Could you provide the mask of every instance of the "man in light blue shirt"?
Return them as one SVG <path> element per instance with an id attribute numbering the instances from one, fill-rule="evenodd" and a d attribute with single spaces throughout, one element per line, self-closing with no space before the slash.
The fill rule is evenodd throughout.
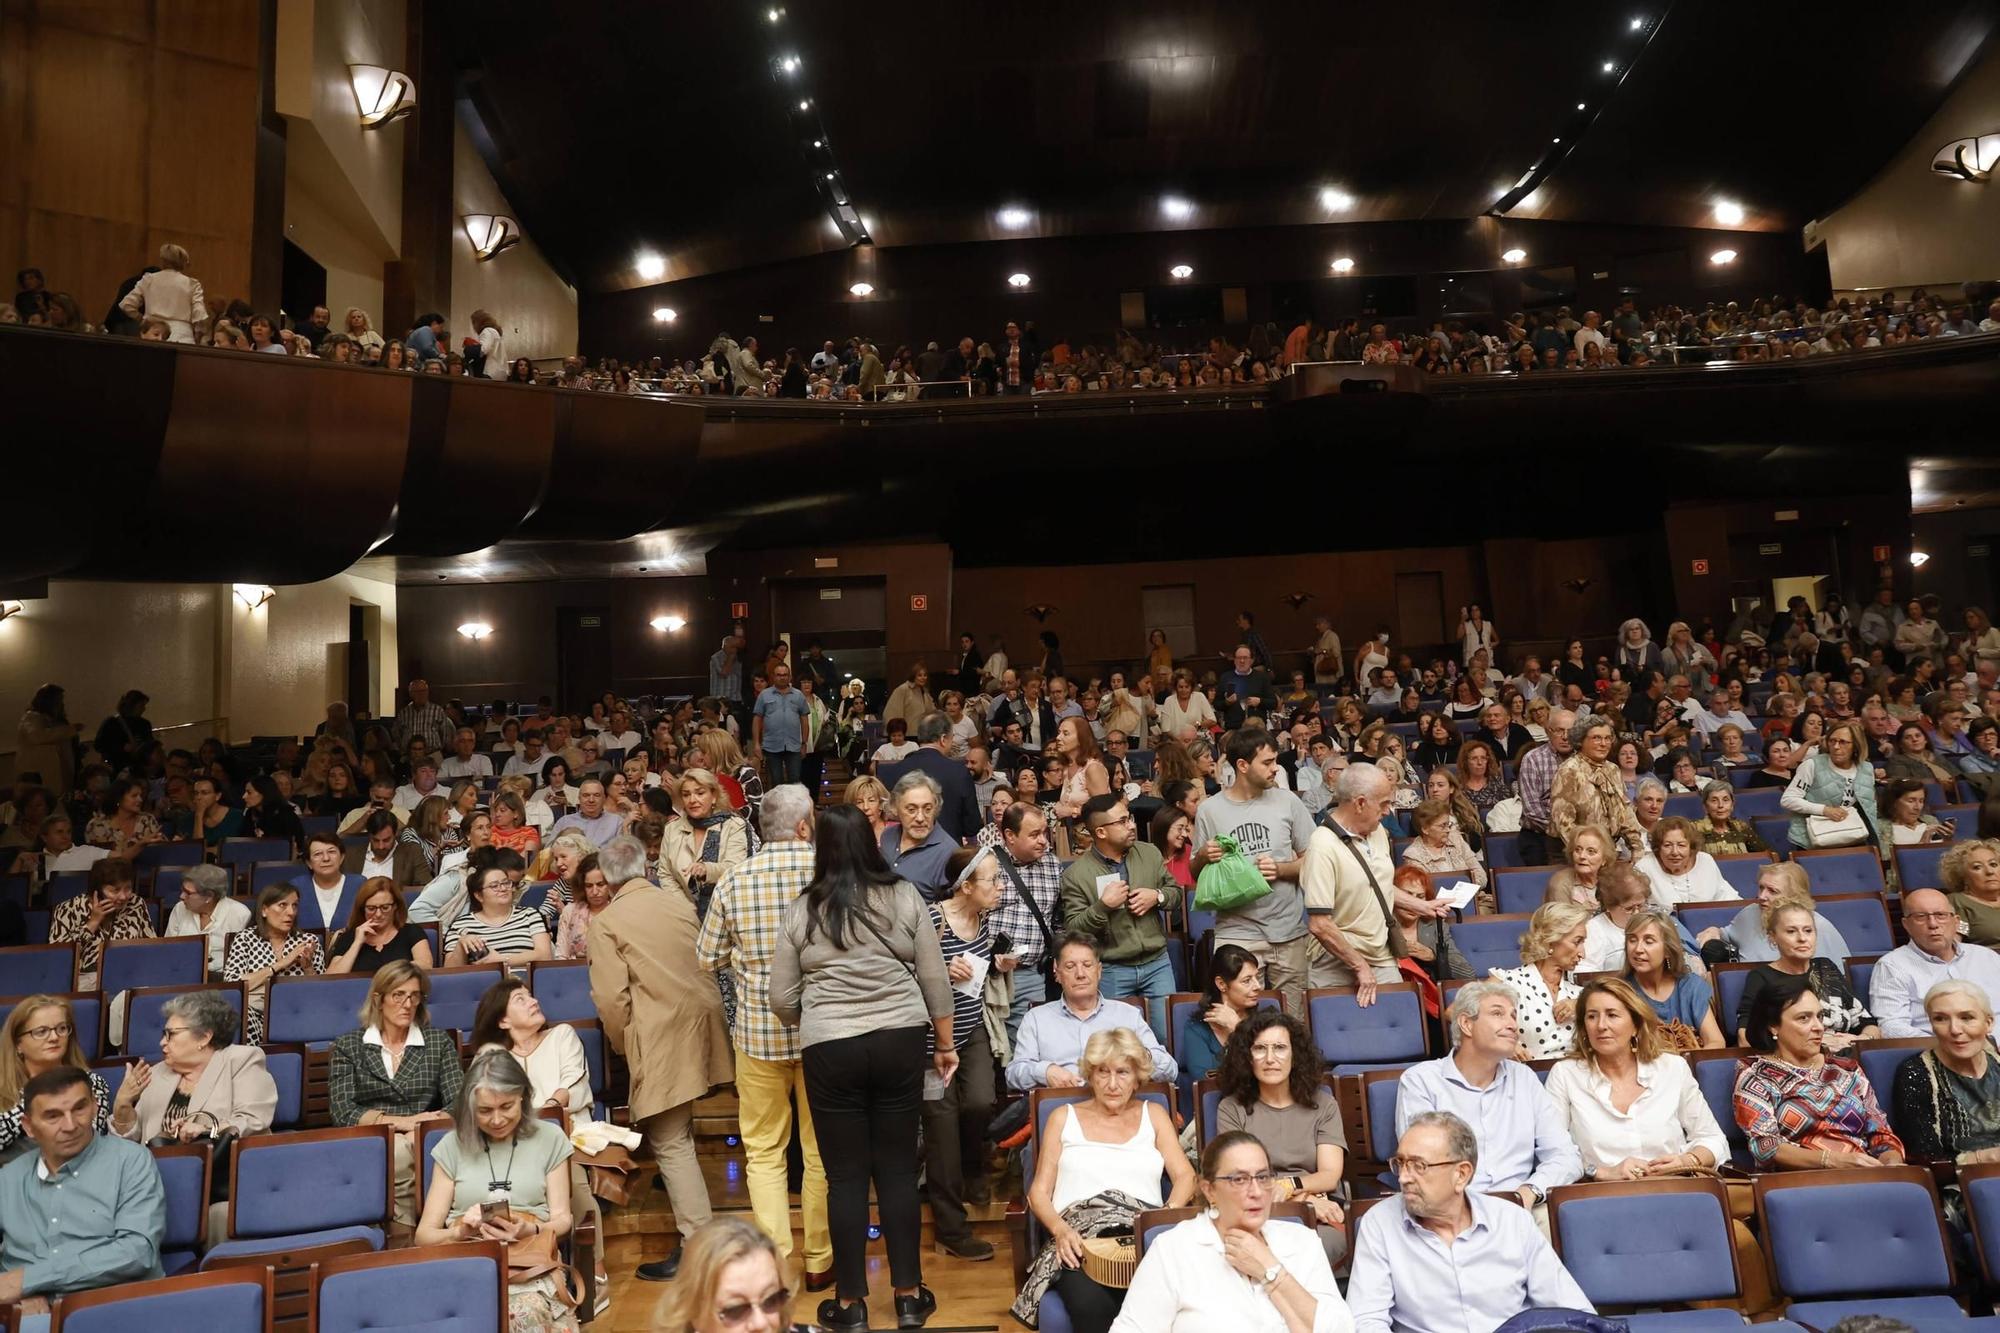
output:
<path id="1" fill-rule="evenodd" d="M 762 755 L 767 785 L 795 784 L 801 781 L 805 726 L 810 717 L 810 705 L 805 695 L 791 686 L 791 668 L 783 662 L 774 666 L 771 683 L 758 695 L 753 707 L 753 748 Z"/>
<path id="2" fill-rule="evenodd" d="M 1464 1120 L 1447 1112 L 1430 1111 L 1414 1116 L 1402 1135 L 1392 1162 L 1401 1192 L 1370 1210 L 1358 1225 L 1347 1305 L 1358 1333 L 1485 1333 L 1526 1310 L 1555 1308 L 1595 1312 L 1588 1298 L 1562 1264 L 1528 1211 L 1478 1192 L 1474 1182 L 1481 1169 L 1479 1141 Z"/>
<path id="3" fill-rule="evenodd" d="M 1097 944 L 1090 936 L 1072 932 L 1062 940 L 1057 957 L 1057 978 L 1063 989 L 1062 998 L 1030 1009 L 1020 1025 L 1006 1076 L 1008 1087 L 1024 1092 L 1039 1087 L 1081 1087 L 1076 1067 L 1090 1038 L 1100 1032 L 1123 1027 L 1137 1035 L 1153 1061 L 1152 1079 L 1170 1084 L 1178 1078 L 1178 1065 L 1154 1034 L 1141 1007 L 1118 1000 L 1106 1001 L 1100 993 L 1101 967 Z"/>
<path id="4" fill-rule="evenodd" d="M 1560 1111 L 1529 1065 L 1513 1059 L 1520 1042 L 1514 991 L 1502 982 L 1476 981 L 1460 989 L 1448 1012 L 1448 1026 L 1457 1032 L 1458 1044 L 1453 1054 L 1408 1068 L 1401 1078 L 1396 1114 L 1399 1132 L 1407 1133 L 1419 1114 L 1446 1110 L 1471 1126 L 1480 1146 L 1469 1188 L 1477 1192 L 1515 1190 L 1525 1208 L 1540 1208 L 1549 1189 L 1581 1178 L 1581 1158 Z"/>
<path id="5" fill-rule="evenodd" d="M 1923 1001 L 1932 987 L 1946 980 L 1965 980 L 1982 987 L 1990 1000 L 2000 1000 L 2000 955 L 1991 949 L 1958 939 L 1959 918 L 1946 894 L 1933 889 L 1920 889 L 1903 894 L 1901 911 L 1911 941 L 1879 957 L 1869 981 L 1869 1006 L 1879 1020 L 1883 1038 L 1932 1036 L 1932 1027 Z"/>
<path id="6" fill-rule="evenodd" d="M 554 822 L 550 834 L 551 841 L 567 829 L 578 829 L 600 848 L 619 835 L 623 827 L 623 817 L 614 811 L 607 810 L 605 784 L 600 778 L 592 777 L 583 779 L 578 788 L 578 810 Z"/>
<path id="7" fill-rule="evenodd" d="M 94 1133 L 96 1105 L 86 1071 L 60 1065 L 30 1080 L 24 1091 L 24 1131 L 37 1147 L 0 1170 L 0 1303 L 24 1301 L 24 1313 L 46 1313 L 46 1297 L 163 1276 L 158 1247 L 166 1228 L 164 1186 L 150 1151 L 134 1142 Z"/>

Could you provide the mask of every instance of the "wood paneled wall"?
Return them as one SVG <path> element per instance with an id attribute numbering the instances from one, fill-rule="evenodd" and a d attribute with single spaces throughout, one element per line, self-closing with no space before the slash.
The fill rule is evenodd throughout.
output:
<path id="1" fill-rule="evenodd" d="M 99 323 L 123 281 L 154 261 L 159 246 L 172 240 L 190 251 L 191 269 L 212 299 L 250 294 L 261 0 L 0 0 L 0 163 L 0 268 L 9 282 L 18 268 L 39 267 L 50 290 L 70 293 L 89 322 Z"/>

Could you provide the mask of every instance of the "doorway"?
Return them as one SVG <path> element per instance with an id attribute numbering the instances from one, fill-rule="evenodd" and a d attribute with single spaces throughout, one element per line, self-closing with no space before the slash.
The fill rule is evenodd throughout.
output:
<path id="1" fill-rule="evenodd" d="M 557 607 L 558 641 L 557 646 L 558 706 L 563 709 L 580 708 L 610 687 L 613 676 L 612 655 L 608 625 L 610 619 L 608 607 Z"/>
<path id="2" fill-rule="evenodd" d="M 793 661 L 801 660 L 815 641 L 833 662 L 835 679 L 843 685 L 850 679 L 864 680 L 870 704 L 878 708 L 888 695 L 886 639 L 886 580 L 881 578 L 778 580 L 771 584 L 772 620 L 778 636 L 791 644 Z M 751 645 L 752 654 L 760 654 L 767 645 Z"/>
<path id="3" fill-rule="evenodd" d="M 304 325 L 310 318 L 315 307 L 326 303 L 327 276 L 325 267 L 289 239 L 283 242 L 281 281 L 281 299 L 284 312 L 290 315 L 295 325 Z"/>

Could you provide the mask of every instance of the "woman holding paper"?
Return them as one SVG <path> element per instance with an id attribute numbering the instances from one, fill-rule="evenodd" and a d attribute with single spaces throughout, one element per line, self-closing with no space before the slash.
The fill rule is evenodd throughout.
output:
<path id="1" fill-rule="evenodd" d="M 998 905 L 1002 884 L 998 859 L 990 848 L 960 848 L 945 863 L 950 886 L 943 900 L 928 906 L 951 984 L 953 1004 L 953 1042 L 960 1057 L 957 1075 L 947 1083 L 931 1073 L 926 1079 L 923 1106 L 926 1182 L 939 1252 L 956 1258 L 981 1260 L 993 1257 L 993 1244 L 972 1233 L 965 1204 L 990 1202 L 985 1134 L 995 1104 L 994 1065 L 986 1018 L 987 978 L 991 969 L 1011 970 L 1014 957 L 995 958 L 985 918 Z"/>

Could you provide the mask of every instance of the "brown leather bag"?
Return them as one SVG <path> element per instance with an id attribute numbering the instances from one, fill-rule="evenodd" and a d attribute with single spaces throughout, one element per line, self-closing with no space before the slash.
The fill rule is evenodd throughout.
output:
<path id="1" fill-rule="evenodd" d="M 578 1307 L 583 1289 L 581 1276 L 572 1265 L 565 1263 L 560 1254 L 558 1237 L 552 1232 L 545 1230 L 506 1245 L 509 1284 L 521 1283 L 550 1274 L 556 1276 L 554 1297 L 567 1308 L 573 1310 Z"/>
<path id="2" fill-rule="evenodd" d="M 1316 656 L 1314 660 L 1314 673 L 1321 676 L 1336 676 L 1340 674 L 1342 664 L 1333 653 L 1323 653 Z"/>
<path id="3" fill-rule="evenodd" d="M 624 1206 L 630 1202 L 630 1176 L 638 1168 L 628 1149 L 612 1143 L 601 1154 L 576 1153 L 576 1159 L 584 1166 L 587 1183 L 592 1194 L 608 1203 Z"/>

